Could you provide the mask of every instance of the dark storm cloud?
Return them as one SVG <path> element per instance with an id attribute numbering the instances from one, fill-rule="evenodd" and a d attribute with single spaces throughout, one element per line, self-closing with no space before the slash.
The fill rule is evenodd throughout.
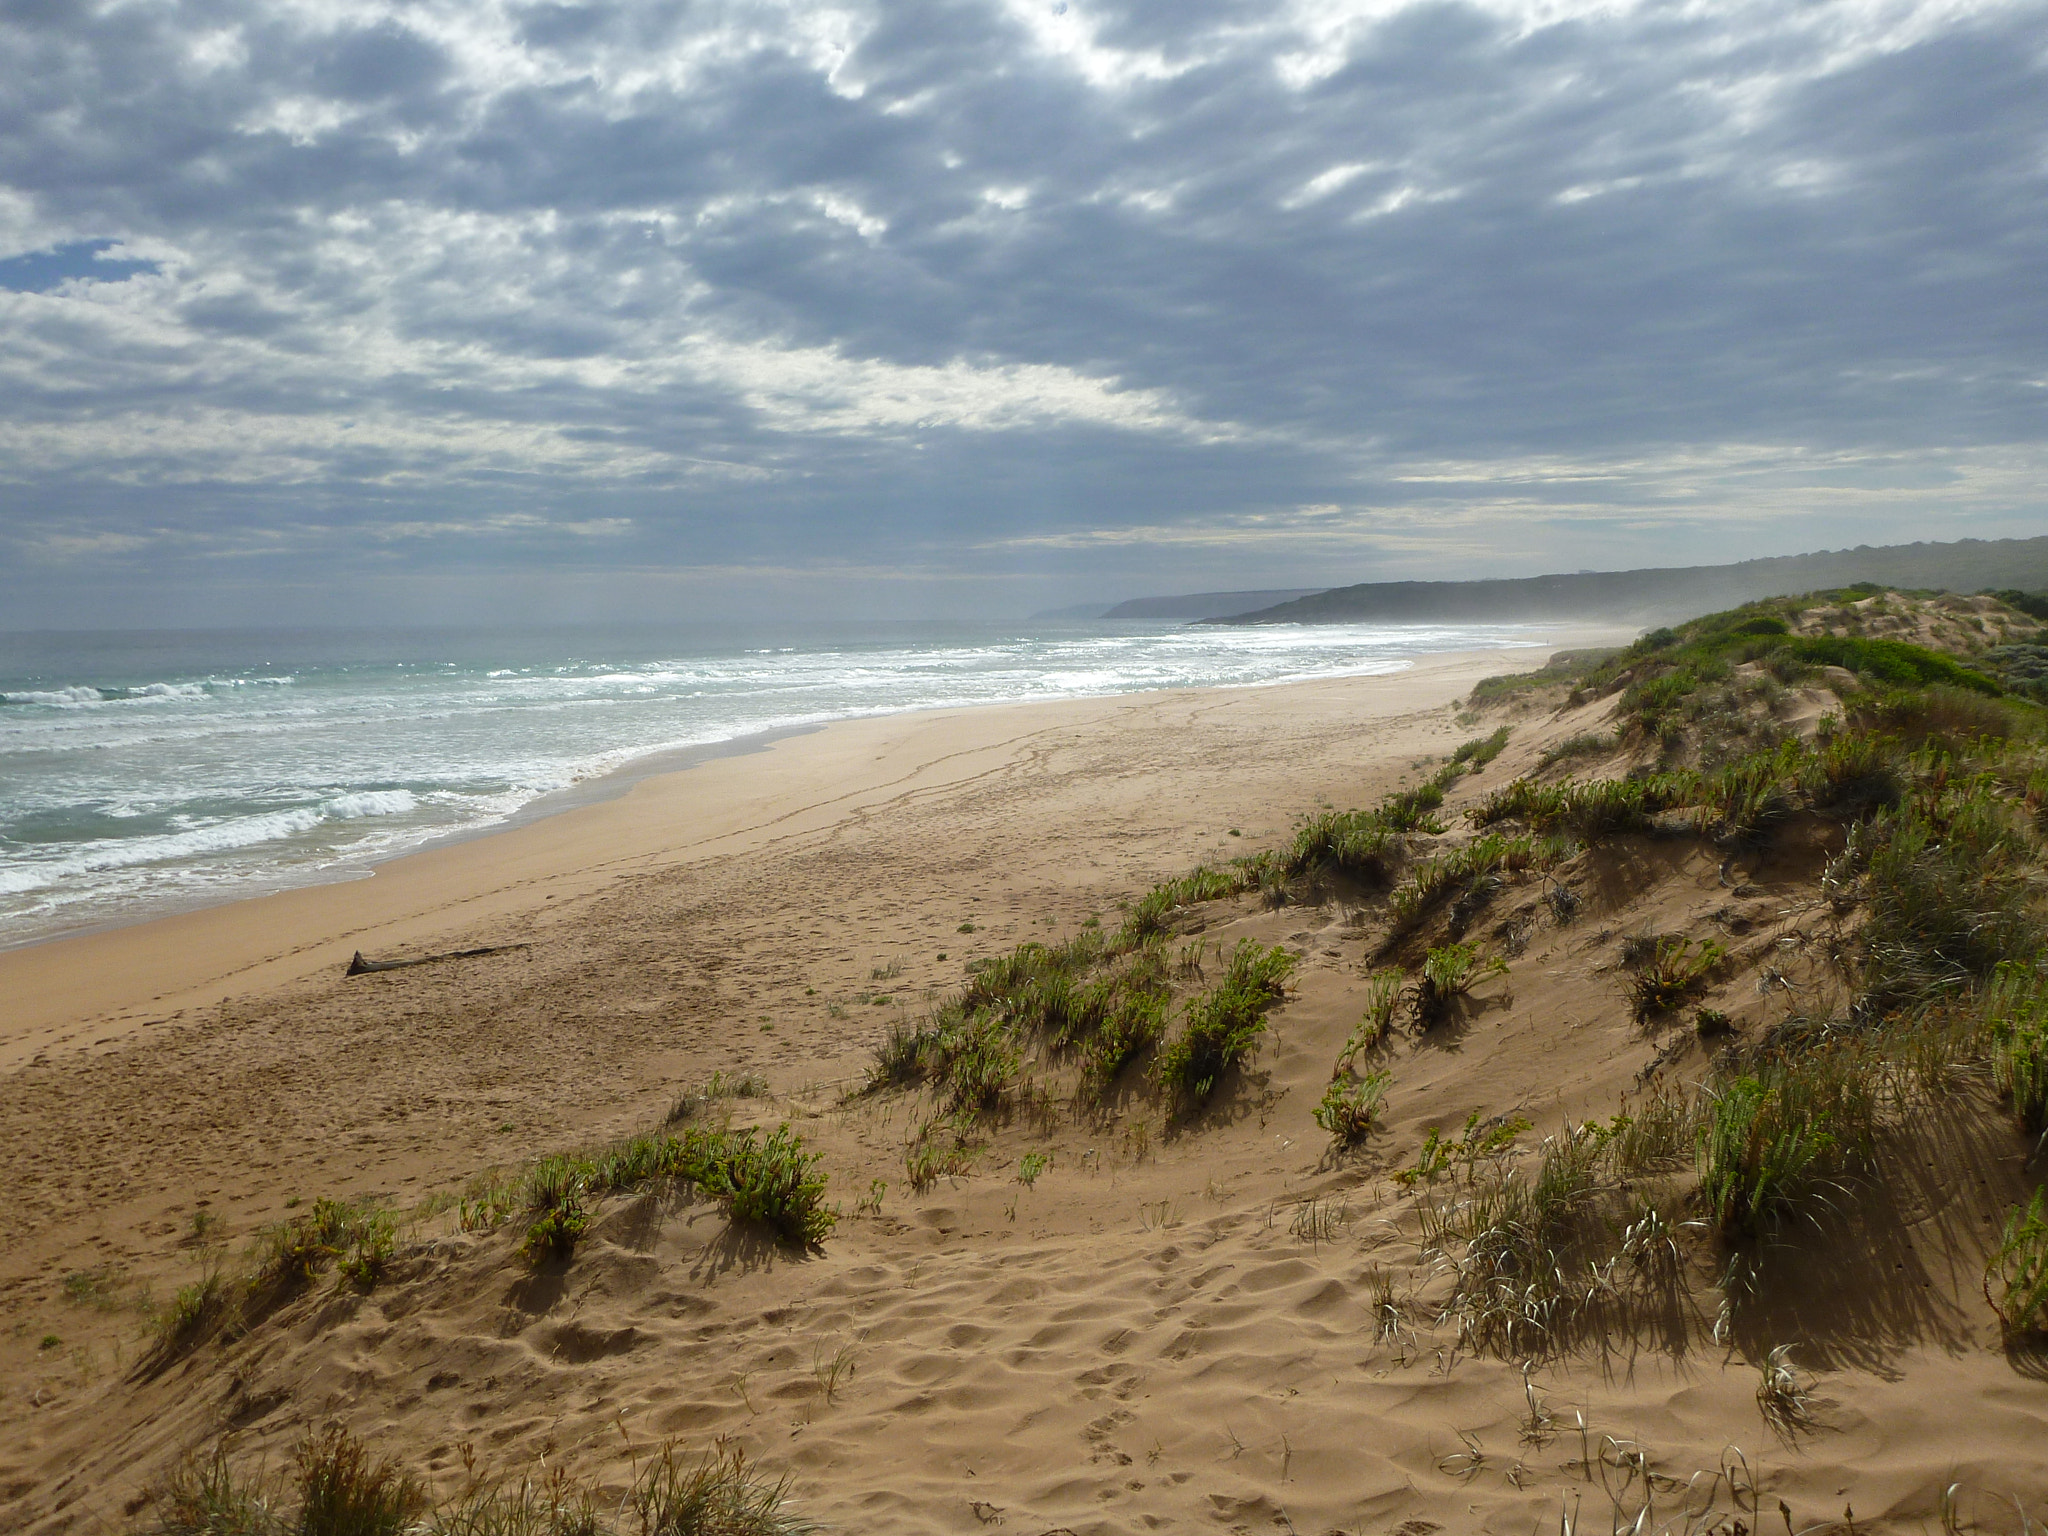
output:
<path id="1" fill-rule="evenodd" d="M 840 564 L 860 553 L 931 573 L 1045 569 L 1304 574 L 1350 555 L 1359 570 L 1711 557 L 1826 542 L 2009 530 L 2037 518 L 2047 331 L 2048 8 L 1992 5 L 1962 17 L 1881 6 L 1543 11 L 1458 4 L 1290 12 L 1214 0 L 1088 5 L 908 3 L 846 9 L 673 3 L 288 10 L 224 0 L 161 9 L 12 0 L 0 9 L 1 285 L 0 537 L 39 568 L 116 575 L 124 562 L 342 561 L 392 538 L 431 568 Z M 35 265 L 115 239 L 131 264 L 66 287 Z"/>

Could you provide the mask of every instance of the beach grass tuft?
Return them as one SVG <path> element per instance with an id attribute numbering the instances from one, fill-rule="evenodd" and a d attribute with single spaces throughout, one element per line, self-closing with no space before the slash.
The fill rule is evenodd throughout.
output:
<path id="1" fill-rule="evenodd" d="M 1782 1344 L 1772 1348 L 1760 1363 L 1756 1401 L 1766 1422 L 1781 1435 L 1786 1437 L 1815 1427 L 1810 1382 L 1798 1369 L 1792 1358 L 1792 1346 Z"/>
<path id="2" fill-rule="evenodd" d="M 335 1424 L 303 1441 L 294 1454 L 294 1477 L 299 1506 L 294 1536 L 404 1536 L 430 1503 L 424 1483 L 394 1460 L 376 1457 L 344 1427 Z"/>
<path id="3" fill-rule="evenodd" d="M 687 1464 L 668 1446 L 642 1476 L 630 1500 L 642 1536 L 802 1536 L 816 1528 L 783 1509 L 789 1489 L 789 1478 L 772 1479 L 754 1468 L 738 1446 L 713 1451 L 693 1464 Z"/>
<path id="4" fill-rule="evenodd" d="M 788 1536 L 805 1536 L 817 1528 L 786 1508 L 791 1480 L 759 1472 L 739 1447 L 721 1443 L 694 1461 L 669 1441 L 638 1471 L 623 1501 L 600 1501 L 598 1486 L 580 1482 L 558 1466 L 538 1477 L 496 1478 L 479 1473 L 464 1446 L 468 1476 L 462 1489 L 438 1504 L 422 1479 L 395 1459 L 380 1458 L 344 1426 L 335 1424 L 306 1435 L 292 1451 L 289 1471 L 278 1473 L 235 1466 L 232 1440 L 224 1437 L 206 1454 L 189 1458 L 144 1497 L 153 1514 L 152 1536 L 627 1536 Z"/>
<path id="5" fill-rule="evenodd" d="M 1369 978 L 1367 998 L 1358 1023 L 1352 1030 L 1338 1056 L 1334 1069 L 1335 1075 L 1348 1071 L 1358 1058 L 1378 1050 L 1386 1043 L 1394 1022 L 1405 981 L 1404 973 L 1398 967 L 1384 967 L 1373 972 Z"/>
<path id="6" fill-rule="evenodd" d="M 1506 1166 L 1502 1160 L 1523 1120 L 1489 1126 L 1475 1115 L 1458 1141 L 1438 1140 L 1413 1170 L 1424 1243 L 1446 1259 L 1455 1278 L 1443 1315 L 1457 1322 L 1464 1343 L 1508 1358 L 1527 1357 L 1559 1345 L 1580 1321 L 1649 1304 L 1668 1304 L 1681 1284 L 1680 1250 L 1669 1198 L 1643 1182 L 1650 1164 L 1624 1139 L 1634 1122 L 1624 1114 L 1607 1123 L 1569 1124 L 1542 1142 L 1534 1169 Z M 1441 1194 L 1431 1186 L 1455 1164 L 1465 1172 Z"/>
<path id="7" fill-rule="evenodd" d="M 681 1124 L 734 1099 L 754 1099 L 766 1097 L 769 1091 L 766 1079 L 755 1073 L 729 1073 L 721 1069 L 712 1073 L 705 1081 L 687 1088 L 677 1097 L 665 1119 L 665 1125 Z"/>
<path id="8" fill-rule="evenodd" d="M 207 1258 L 199 1278 L 175 1290 L 171 1302 L 154 1314 L 152 1356 L 154 1362 L 165 1363 L 211 1339 L 240 1318 L 243 1287 L 223 1275 L 217 1254 Z"/>
<path id="9" fill-rule="evenodd" d="M 1281 946 L 1266 947 L 1246 938 L 1231 955 L 1219 985 L 1188 1000 L 1181 1031 L 1158 1053 L 1156 1079 L 1182 1113 L 1206 1103 L 1227 1073 L 1241 1066 L 1256 1051 L 1266 1012 L 1284 997 L 1286 980 L 1294 965 L 1293 957 Z"/>
<path id="10" fill-rule="evenodd" d="M 1998 1245 L 1987 1265 L 1983 1288 L 2009 1339 L 2048 1334 L 2048 1206 L 2044 1206 L 2048 1191 L 2037 1189 L 2026 1206 L 2015 1206 L 2009 1213 Z"/>
<path id="11" fill-rule="evenodd" d="M 606 1536 L 608 1529 L 595 1490 L 574 1481 L 558 1466 L 543 1477 L 526 1476 L 513 1479 L 474 1478 L 459 1495 L 435 1509 L 417 1529 L 424 1536 Z"/>
<path id="12" fill-rule="evenodd" d="M 820 1246 L 837 1221 L 837 1209 L 823 1203 L 825 1176 L 819 1170 L 820 1155 L 806 1152 L 802 1137 L 785 1122 L 765 1134 L 758 1128 L 686 1126 L 682 1134 L 644 1133 L 581 1152 L 548 1155 L 513 1177 L 493 1176 L 477 1181 L 459 1203 L 461 1228 L 471 1231 L 491 1230 L 520 1212 L 529 1222 L 520 1252 L 532 1263 L 567 1260 L 592 1225 L 591 1201 L 668 1182 L 692 1189 L 717 1203 L 729 1221 L 766 1228 L 783 1241 L 808 1249 Z"/>

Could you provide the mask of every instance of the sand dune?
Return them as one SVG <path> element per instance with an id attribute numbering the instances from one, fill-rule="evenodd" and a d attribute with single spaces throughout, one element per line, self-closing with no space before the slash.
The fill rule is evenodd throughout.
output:
<path id="1" fill-rule="evenodd" d="M 1905 1217 L 1831 1268 L 1822 1250 L 1717 1329 L 1715 1274 L 1693 1263 L 1655 1295 L 1528 1351 L 1480 1351 L 1436 1315 L 1450 1276 L 1390 1171 L 1473 1114 L 1527 1117 L 1538 1135 L 1615 1107 L 1704 1049 L 1687 1030 L 1644 1029 L 1619 1004 L 1618 941 L 1637 930 L 1718 932 L 1732 953 L 1709 998 L 1747 1026 L 1784 1007 L 1773 992 L 1827 987 L 1837 917 L 1810 897 L 1821 848 L 1791 840 L 1742 865 L 1676 842 L 1572 866 L 1583 907 L 1561 919 L 1535 879 L 1509 885 L 1483 919 L 1506 964 L 1448 1028 L 1394 1042 L 1386 1122 L 1360 1152 L 1335 1157 L 1310 1114 L 1390 943 L 1383 924 L 1346 900 L 1272 908 L 1251 897 L 1210 904 L 1183 931 L 1210 965 L 1242 937 L 1287 947 L 1298 969 L 1254 1068 L 1209 1113 L 1176 1125 L 1139 1092 L 1096 1112 L 1023 1108 L 991 1126 L 969 1173 L 910 1190 L 903 1147 L 932 1104 L 916 1094 L 849 1096 L 889 1020 L 914 1017 L 974 959 L 1117 919 L 1118 901 L 1195 864 L 1284 839 L 1295 811 L 1371 803 L 1472 734 L 1447 701 L 1502 660 L 1474 656 L 1387 678 L 862 722 L 703 767 L 520 832 L 419 857 L 359 885 L 302 893 L 0 958 L 11 998 L 8 1176 L 16 1215 L 0 1267 L 8 1316 L 0 1524 L 35 1531 L 127 1529 L 143 1487 L 228 1430 L 245 1458 L 278 1460 L 306 1428 L 337 1419 L 453 1486 L 469 1453 L 507 1472 L 561 1465 L 620 1497 L 657 1444 L 735 1445 L 781 1475 L 799 1512 L 842 1531 L 1507 1531 L 1660 1528 L 1799 1529 L 1921 1530 L 1952 1483 L 1987 1530 L 2021 1528 L 1999 1496 L 2039 1494 L 2048 1387 L 2004 1353 L 1978 1286 L 1987 1231 L 2026 1186 L 2023 1147 L 1959 1113 L 1957 1156 L 1893 1173 Z M 303 1197 L 380 1195 L 411 1206 L 497 1165 L 646 1128 L 713 1070 L 764 1077 L 769 1093 L 730 1101 L 733 1124 L 794 1122 L 824 1157 L 846 1216 L 821 1253 L 802 1256 L 728 1227 L 709 1204 L 666 1192 L 610 1201 L 569 1265 L 529 1269 L 512 1230 L 464 1233 L 434 1216 L 370 1294 L 320 1283 L 239 1342 L 138 1373 L 133 1297 L 170 1289 Z M 1453 794 L 1463 804 L 1599 722 L 1600 704 L 1518 721 L 1507 756 Z M 1789 1343 L 1818 1422 L 1790 1433 L 1759 1411 L 1759 1365 Z M 349 952 L 528 943 L 516 953 L 341 981 Z"/>

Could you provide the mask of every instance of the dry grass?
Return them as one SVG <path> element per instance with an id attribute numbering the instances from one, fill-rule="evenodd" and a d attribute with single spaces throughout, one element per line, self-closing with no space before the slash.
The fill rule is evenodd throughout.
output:
<path id="1" fill-rule="evenodd" d="M 188 1462 L 149 1497 L 156 1517 L 155 1529 L 164 1536 L 408 1536 L 431 1503 L 421 1480 L 394 1460 L 374 1457 L 365 1445 L 338 1424 L 303 1438 L 292 1454 L 289 1475 L 236 1471 L 229 1442 L 223 1441 L 206 1458 Z"/>
<path id="2" fill-rule="evenodd" d="M 1785 1437 L 1815 1428 L 1811 1394 L 1811 1380 L 1798 1370 L 1793 1360 L 1791 1345 L 1780 1345 L 1773 1348 L 1760 1364 L 1756 1401 L 1767 1424 Z"/>
<path id="3" fill-rule="evenodd" d="M 1542 1143 L 1533 1168 L 1508 1166 L 1504 1158 L 1519 1120 L 1488 1133 L 1469 1120 L 1462 1140 L 1427 1148 L 1411 1182 L 1423 1187 L 1417 1210 L 1424 1242 L 1443 1257 L 1456 1278 L 1441 1319 L 1456 1325 L 1464 1344 L 1508 1357 L 1538 1353 L 1566 1344 L 1577 1326 L 1657 1307 L 1669 1309 L 1683 1288 L 1679 1174 L 1686 1149 L 1691 1116 L 1682 1096 L 1661 1092 L 1603 1124 L 1568 1125 Z M 1447 1187 L 1435 1187 L 1436 1177 L 1451 1174 Z"/>
<path id="4" fill-rule="evenodd" d="M 639 1475 L 617 1518 L 606 1517 L 594 1491 L 555 1469 L 537 1478 L 497 1479 L 479 1476 L 471 1463 L 466 1488 L 441 1504 L 433 1504 L 421 1479 L 394 1459 L 377 1458 L 345 1428 L 336 1425 L 309 1435 L 294 1449 L 288 1474 L 236 1468 L 231 1441 L 222 1440 L 206 1456 L 189 1461 L 149 1495 L 157 1536 L 624 1536 L 628 1510 L 634 1536 L 800 1536 L 816 1528 L 785 1509 L 789 1479 L 764 1476 L 737 1448 L 717 1448 L 694 1462 L 680 1456 L 674 1443 L 666 1444 Z M 825 1367 L 835 1385 L 851 1367 L 845 1351 Z"/>

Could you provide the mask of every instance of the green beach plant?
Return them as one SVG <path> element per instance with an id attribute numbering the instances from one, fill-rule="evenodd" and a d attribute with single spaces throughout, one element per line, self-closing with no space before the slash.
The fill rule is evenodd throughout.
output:
<path id="1" fill-rule="evenodd" d="M 2014 1207 L 2007 1216 L 2000 1243 L 1987 1264 L 1984 1285 L 1985 1294 L 2009 1338 L 2048 1335 L 2048 1208 L 2043 1205 L 2048 1192 L 2037 1188 L 2027 1205 Z"/>
<path id="2" fill-rule="evenodd" d="M 559 1154 L 542 1159 L 529 1173 L 524 1186 L 524 1201 L 530 1220 L 520 1253 L 533 1265 L 570 1256 L 588 1228 L 590 1218 L 585 1198 L 589 1170 L 580 1160 Z"/>
<path id="3" fill-rule="evenodd" d="M 1809 759 L 1806 747 L 1794 738 L 1775 748 L 1753 753 L 1701 777 L 1693 791 L 1696 824 L 1700 832 L 1726 845 L 1750 845 L 1765 837 L 1792 813 L 1797 803 L 1800 779 Z"/>
<path id="4" fill-rule="evenodd" d="M 1365 1139 L 1376 1125 L 1392 1075 L 1384 1069 L 1367 1073 L 1361 1078 L 1353 1078 L 1347 1073 L 1331 1080 L 1313 1114 L 1314 1121 L 1341 1146 L 1352 1146 Z"/>
<path id="5" fill-rule="evenodd" d="M 2009 1097 L 2021 1126 L 2032 1134 L 2048 1130 L 2048 986 L 2033 967 L 2007 961 L 1998 967 L 1984 1003 L 1984 1021 L 1990 1035 L 1993 1075 L 1999 1090 Z"/>
<path id="6" fill-rule="evenodd" d="M 1696 948 L 1690 939 L 1679 936 L 1667 936 L 1656 939 L 1649 955 L 1643 959 L 1627 986 L 1633 1016 L 1639 1022 L 1671 1013 L 1706 989 L 1714 972 L 1726 955 L 1725 947 L 1714 941 L 1705 941 Z"/>
<path id="7" fill-rule="evenodd" d="M 1532 837 L 1488 833 L 1461 847 L 1441 852 L 1416 865 L 1410 877 L 1394 890 L 1389 907 L 1397 932 L 1412 929 L 1441 905 L 1479 889 L 1501 872 L 1518 873 L 1540 866 L 1553 851 Z"/>
<path id="8" fill-rule="evenodd" d="M 1163 989 L 1122 992 L 1105 1014 L 1103 1025 L 1090 1037 L 1084 1060 L 1084 1080 L 1098 1096 L 1107 1094 L 1132 1064 L 1153 1048 L 1167 1029 L 1167 993 Z"/>
<path id="9" fill-rule="evenodd" d="M 464 1230 L 490 1230 L 518 1211 L 529 1221 L 520 1252 L 533 1264 L 568 1259 L 594 1220 L 590 1202 L 668 1180 L 690 1187 L 717 1204 L 730 1222 L 764 1227 L 784 1241 L 803 1247 L 819 1247 L 838 1219 L 838 1211 L 822 1201 L 826 1178 L 819 1170 L 820 1156 L 806 1151 L 801 1135 L 784 1122 L 765 1134 L 758 1128 L 686 1127 L 682 1134 L 642 1134 L 583 1152 L 545 1156 L 517 1177 L 481 1180 L 460 1203 Z"/>
<path id="10" fill-rule="evenodd" d="M 1420 979 L 1413 993 L 1412 1010 L 1417 1028 L 1426 1030 L 1444 1022 L 1478 982 L 1507 971 L 1506 963 L 1497 957 L 1483 959 L 1473 945 L 1453 943 L 1427 949 Z"/>
<path id="11" fill-rule="evenodd" d="M 1405 978 L 1399 967 L 1385 967 L 1373 972 L 1369 978 L 1367 998 L 1358 1024 L 1354 1026 L 1338 1056 L 1334 1069 L 1337 1075 L 1347 1071 L 1358 1057 L 1379 1049 L 1388 1038 L 1397 1012 Z"/>
<path id="12" fill-rule="evenodd" d="M 1455 749 L 1450 758 L 1451 765 L 1464 767 L 1470 772 L 1476 773 L 1499 757 L 1510 739 L 1511 728 L 1503 725 L 1485 737 L 1468 740 Z"/>
<path id="13" fill-rule="evenodd" d="M 1885 1044 L 1838 1033 L 1798 1050 L 1761 1058 L 1712 1082 L 1706 1091 L 1697 1142 L 1700 1196 L 1715 1224 L 1731 1237 L 1755 1237 L 1825 1194 L 1840 1173 L 1867 1160 L 1875 1144 L 1879 1107 L 1885 1091 Z"/>
<path id="14" fill-rule="evenodd" d="M 785 1122 L 763 1136 L 755 1129 L 686 1136 L 681 1151 L 679 1172 L 719 1206 L 730 1221 L 762 1226 L 793 1246 L 818 1250 L 838 1222 L 838 1210 L 823 1201 L 827 1178 L 821 1170 L 822 1154 L 808 1152 L 801 1136 Z"/>
<path id="15" fill-rule="evenodd" d="M 247 1282 L 252 1294 L 278 1299 L 312 1280 L 327 1263 L 336 1262 L 343 1277 L 365 1290 L 372 1287 L 396 1254 L 397 1220 L 394 1212 L 366 1203 L 348 1202 L 317 1197 L 310 1211 L 269 1227 L 257 1238 L 255 1270 Z"/>
<path id="16" fill-rule="evenodd" d="M 1187 1002 L 1181 1031 L 1160 1051 L 1155 1067 L 1158 1082 L 1184 1113 L 1207 1102 L 1226 1074 L 1251 1058 L 1265 1029 L 1264 1014 L 1284 997 L 1286 979 L 1293 967 L 1293 957 L 1279 946 L 1265 947 L 1247 938 L 1236 947 L 1217 986 Z"/>

